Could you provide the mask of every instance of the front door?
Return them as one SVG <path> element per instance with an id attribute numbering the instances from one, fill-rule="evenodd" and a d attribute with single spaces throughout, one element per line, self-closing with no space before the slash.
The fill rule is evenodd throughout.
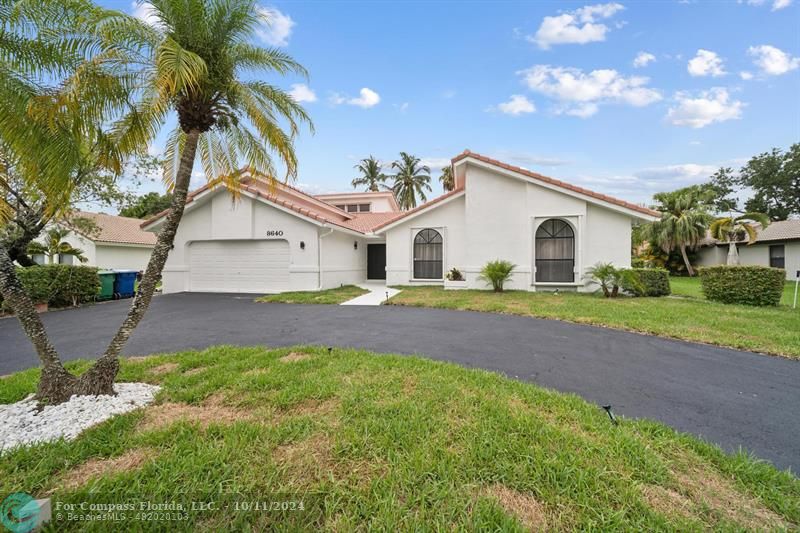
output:
<path id="1" fill-rule="evenodd" d="M 386 280 L 386 244 L 368 244 L 368 253 L 367 278 L 373 280 Z"/>

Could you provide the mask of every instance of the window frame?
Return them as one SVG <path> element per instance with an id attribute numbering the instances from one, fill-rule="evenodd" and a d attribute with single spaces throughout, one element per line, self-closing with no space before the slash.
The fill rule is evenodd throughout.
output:
<path id="1" fill-rule="evenodd" d="M 446 227 L 421 226 L 410 228 L 410 281 L 415 282 L 443 282 L 445 277 L 446 253 Z M 415 264 L 415 242 L 418 235 L 424 230 L 431 230 L 436 232 L 442 240 L 441 247 L 441 277 L 437 278 L 420 278 L 416 277 Z"/>
<path id="2" fill-rule="evenodd" d="M 777 244 L 775 245 L 769 245 L 768 254 L 768 260 L 770 268 L 780 268 L 785 270 L 785 244 Z M 780 256 L 773 257 L 773 250 L 779 250 L 778 249 L 782 252 Z M 781 266 L 775 266 L 772 262 L 776 259 L 780 259 Z"/>
<path id="3" fill-rule="evenodd" d="M 532 285 L 552 286 L 575 285 L 580 285 L 580 281 L 576 280 L 577 276 L 576 271 L 579 264 L 579 239 L 578 224 L 562 216 L 550 216 L 537 218 L 533 227 L 532 244 L 533 260 Z M 538 266 L 538 262 L 543 261 L 566 261 L 569 259 L 542 259 L 538 258 L 537 249 L 538 233 L 548 221 L 556 221 L 561 222 L 571 231 L 572 247 L 572 255 L 571 259 L 572 265 L 570 281 L 541 281 L 537 279 L 540 273 Z M 553 236 L 553 240 L 559 237 Z"/>

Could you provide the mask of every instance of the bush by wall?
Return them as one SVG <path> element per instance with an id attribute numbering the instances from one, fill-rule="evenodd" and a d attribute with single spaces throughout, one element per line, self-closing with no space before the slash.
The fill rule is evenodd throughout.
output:
<path id="1" fill-rule="evenodd" d="M 785 271 L 781 269 L 759 266 L 721 266 L 703 267 L 699 269 L 702 291 L 707 299 L 724 303 L 731 303 L 760 306 L 777 306 L 781 300 L 785 279 Z"/>
<path id="2" fill-rule="evenodd" d="M 54 307 L 65 307 L 94 300 L 98 292 L 100 285 L 97 268 L 73 265 L 43 265 L 26 268 L 17 268 L 17 275 L 26 291 L 35 304 L 46 303 Z"/>
<path id="3" fill-rule="evenodd" d="M 654 297 L 665 296 L 671 294 L 671 290 L 669 280 L 669 274 L 668 270 L 660 268 L 632 268 L 629 269 L 639 282 L 638 286 L 631 285 L 622 287 L 627 291 L 632 293 L 637 296 L 645 296 Z"/>

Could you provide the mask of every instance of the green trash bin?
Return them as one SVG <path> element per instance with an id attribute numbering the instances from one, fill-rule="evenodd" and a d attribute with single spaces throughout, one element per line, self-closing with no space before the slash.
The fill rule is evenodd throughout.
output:
<path id="1" fill-rule="evenodd" d="M 98 275 L 100 279 L 100 287 L 97 298 L 99 300 L 109 300 L 113 298 L 114 291 L 115 271 L 99 271 Z"/>

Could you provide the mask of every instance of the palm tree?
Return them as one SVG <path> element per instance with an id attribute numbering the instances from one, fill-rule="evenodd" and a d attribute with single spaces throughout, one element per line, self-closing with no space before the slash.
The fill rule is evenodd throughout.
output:
<path id="1" fill-rule="evenodd" d="M 46 232 L 45 243 L 33 242 L 28 246 L 28 253 L 31 255 L 38 254 L 45 255 L 48 259 L 48 264 L 57 264 L 59 256 L 72 256 L 80 262 L 84 263 L 88 260 L 84 255 L 84 250 L 73 247 L 70 243 L 63 240 L 71 231 L 59 228 L 52 228 Z"/>
<path id="2" fill-rule="evenodd" d="M 771 221 L 766 214 L 754 212 L 749 212 L 737 217 L 730 216 L 718 218 L 713 221 L 709 228 L 712 237 L 720 241 L 729 243 L 729 249 L 726 261 L 727 265 L 735 265 L 739 264 L 739 260 L 737 246 L 737 241 L 741 241 L 747 234 L 747 245 L 751 245 L 755 242 L 757 235 L 754 223 L 760 224 L 762 229 L 767 227 Z"/>
<path id="3" fill-rule="evenodd" d="M 374 156 L 370 155 L 369 157 L 361 160 L 354 168 L 358 170 L 362 175 L 352 180 L 351 184 L 355 188 L 362 186 L 366 186 L 368 191 L 377 192 L 384 183 L 388 177 L 382 170 L 382 165 Z"/>
<path id="4" fill-rule="evenodd" d="M 442 168 L 441 171 L 442 173 L 439 178 L 445 192 L 451 191 L 455 189 L 455 183 L 451 165 Z"/>
<path id="5" fill-rule="evenodd" d="M 687 248 L 694 248 L 705 235 L 711 217 L 705 209 L 703 197 L 695 191 L 680 191 L 676 193 L 659 193 L 653 196 L 658 203 L 657 209 L 662 212 L 661 219 L 645 227 L 643 233 L 647 241 L 667 252 L 676 249 L 680 251 L 689 276 L 694 276 L 694 270 L 691 265 L 686 252 Z"/>
<path id="6" fill-rule="evenodd" d="M 401 209 L 407 210 L 416 207 L 417 203 L 417 197 L 424 202 L 426 199 L 425 190 L 431 191 L 430 180 L 430 168 L 424 165 L 420 165 L 420 159 L 405 152 L 400 152 L 400 159 L 392 163 L 392 167 L 396 172 L 393 177 L 394 181 L 391 190 L 393 191 Z"/>
<path id="7" fill-rule="evenodd" d="M 295 177 L 298 169 L 293 140 L 303 124 L 312 125 L 307 114 L 285 91 L 263 80 L 265 75 L 306 74 L 305 69 L 282 51 L 250 45 L 256 29 L 269 21 L 253 0 L 153 0 L 149 2 L 156 23 L 151 26 L 123 13 L 101 10 L 82 0 L 55 2 L 28 0 L 22 4 L 61 4 L 85 8 L 68 24 L 54 22 L 55 16 L 46 16 L 47 34 L 62 34 L 69 54 L 85 45 L 76 27 L 99 39 L 107 54 L 95 61 L 86 58 L 76 63 L 88 74 L 62 86 L 54 99 L 63 106 L 50 106 L 51 111 L 84 100 L 109 113 L 120 109 L 109 103 L 111 95 L 133 103 L 134 110 L 115 122 L 113 145 L 121 154 L 144 151 L 173 112 L 177 117 L 178 126 L 167 139 L 164 179 L 174 197 L 129 312 L 104 353 L 79 379 L 65 371 L 42 328 L 27 330 L 43 360 L 43 370 L 37 394 L 40 400 L 58 404 L 74 394 L 112 394 L 121 350 L 147 310 L 182 217 L 194 162 L 198 153 L 207 179 L 219 181 L 235 192 L 239 186 L 240 166 L 243 162 L 254 172 L 275 180 L 278 170 L 273 154 L 284 169 L 286 179 Z M 12 287 L 13 268 L 8 270 L 0 249 L 0 288 Z M 0 100 L 11 84 L 0 72 Z M 25 299 L 14 292 L 14 302 L 27 309 Z M 25 319 L 35 320 L 35 311 L 24 311 Z M 241 75 L 260 71 L 259 79 Z M 2 7 L 12 0 L 0 0 Z M 93 81 L 84 86 L 83 78 Z"/>

